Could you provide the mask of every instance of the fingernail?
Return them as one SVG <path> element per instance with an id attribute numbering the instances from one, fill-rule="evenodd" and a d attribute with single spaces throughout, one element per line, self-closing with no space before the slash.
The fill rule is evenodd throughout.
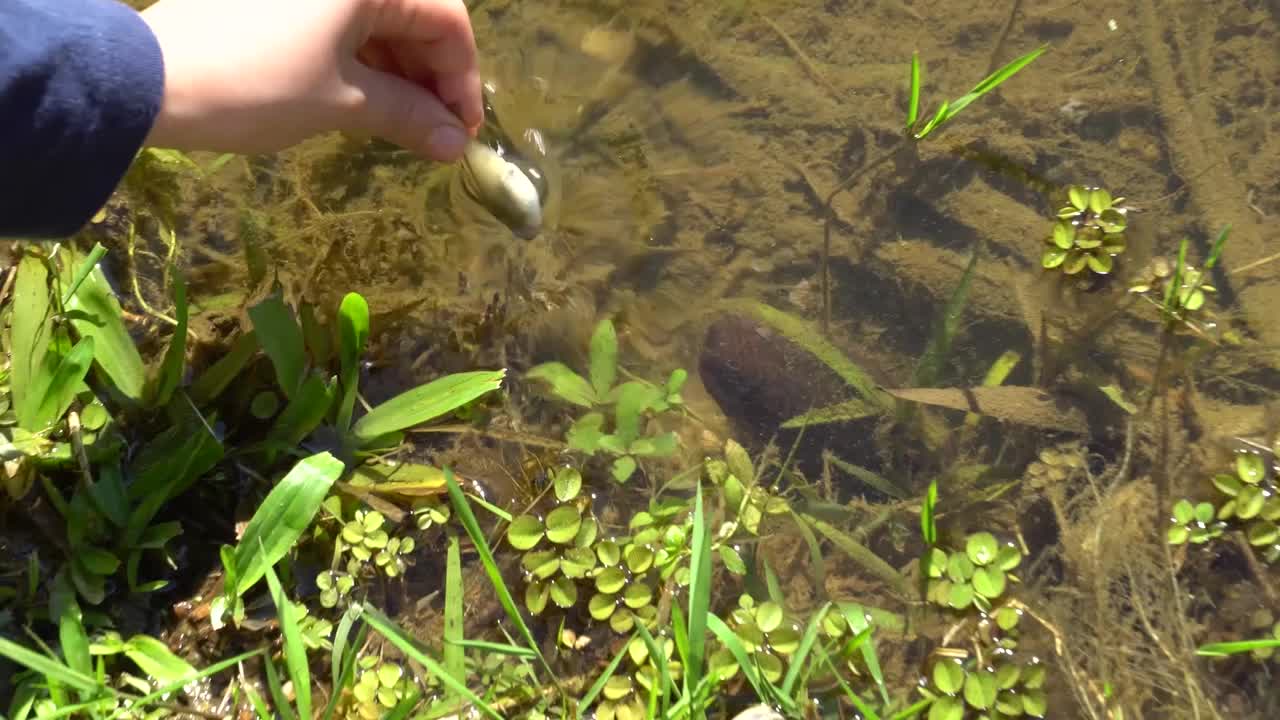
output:
<path id="1" fill-rule="evenodd" d="M 438 157 L 452 159 L 461 155 L 468 138 L 466 131 L 455 126 L 449 125 L 444 125 L 435 128 L 430 132 L 429 143 L 432 153 Z"/>

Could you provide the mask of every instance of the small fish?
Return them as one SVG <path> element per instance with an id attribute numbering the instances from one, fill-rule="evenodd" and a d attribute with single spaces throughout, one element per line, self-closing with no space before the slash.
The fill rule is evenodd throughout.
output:
<path id="1" fill-rule="evenodd" d="M 485 122 L 477 138 L 470 141 L 464 151 L 462 163 L 462 187 L 470 197 L 511 230 L 517 236 L 527 241 L 534 238 L 541 232 L 544 208 L 549 194 L 546 177 L 536 164 L 516 151 L 514 144 L 498 122 L 490 98 L 494 86 L 486 83 L 484 87 L 485 109 Z"/>

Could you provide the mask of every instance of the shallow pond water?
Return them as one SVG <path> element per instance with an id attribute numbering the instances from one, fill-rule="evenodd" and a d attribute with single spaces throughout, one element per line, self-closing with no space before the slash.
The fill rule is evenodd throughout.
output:
<path id="1" fill-rule="evenodd" d="M 294 298 L 333 308 L 348 290 L 365 294 L 374 315 L 374 350 L 365 388 L 371 402 L 444 372 L 502 365 L 517 373 L 554 359 L 584 370 L 591 331 L 601 317 L 615 318 L 625 368 L 656 381 L 678 366 L 691 373 L 684 395 L 698 422 L 679 428 L 683 460 L 693 462 L 734 436 L 754 455 L 789 456 L 825 501 L 843 508 L 834 521 L 895 567 L 906 567 L 919 551 L 919 507 L 930 480 L 939 479 L 938 525 L 948 541 L 984 529 L 1016 541 L 1027 554 L 1017 597 L 1042 624 L 1022 651 L 1041 655 L 1051 670 L 1054 717 L 1273 717 L 1280 708 L 1266 662 L 1195 658 L 1199 642 L 1254 636 L 1262 611 L 1279 614 L 1280 572 L 1238 547 L 1165 546 L 1172 502 L 1205 495 L 1206 479 L 1228 467 L 1243 438 L 1270 447 L 1275 435 L 1280 299 L 1276 221 L 1280 208 L 1280 8 L 1275 2 L 1012 2 L 657 0 L 530 3 L 470 2 L 486 76 L 494 80 L 503 123 L 543 133 L 554 190 L 547 229 L 525 243 L 457 195 L 451 168 L 426 164 L 384 144 L 322 137 L 274 157 L 236 158 L 196 186 L 180 227 L 182 260 L 202 313 L 195 329 L 214 335 L 263 275 L 242 258 L 248 242 Z M 1044 395 L 928 394 L 924 440 L 881 423 L 856 421 L 795 436 L 777 425 L 847 393 L 846 379 L 742 303 L 759 302 L 801 319 L 886 389 L 910 388 L 975 247 L 979 253 L 949 343 L 924 384 L 934 390 L 976 388 L 1005 353 L 1019 354 L 1005 385 L 1065 392 L 1077 404 L 1035 412 Z M 1108 276 L 1082 282 L 1042 268 L 1042 255 L 1069 185 L 1103 186 L 1129 204 L 1127 247 Z M 824 597 L 903 611 L 917 603 L 825 541 L 823 587 L 815 586 L 803 537 L 782 529 L 760 543 L 794 612 L 802 614 Z M 1229 224 L 1204 335 L 1163 336 L 1158 306 L 1126 292 L 1152 259 L 1175 255 L 1183 237 L 1197 267 Z M 900 150 L 911 52 L 924 62 L 923 113 L 961 96 L 991 70 L 1045 43 L 1047 53 L 914 148 Z M 448 458 L 516 511 L 529 494 L 518 469 L 539 453 L 525 446 L 427 445 L 421 455 Z M 386 600 L 405 625 L 430 637 L 437 625 L 438 562 L 427 558 Z M 909 689 L 947 624 L 936 618 L 879 648 L 896 690 Z M 542 400 L 520 394 L 506 430 L 550 437 L 564 431 Z M 824 254 L 824 199 L 846 176 L 892 154 L 831 203 L 829 244 Z M 465 580 L 480 624 L 496 619 L 479 570 Z M 610 507 L 608 477 L 590 478 L 603 510 L 626 513 L 636 497 Z M 838 465 L 849 462 L 890 482 L 888 489 Z M 164 303 L 143 275 L 142 294 Z"/>

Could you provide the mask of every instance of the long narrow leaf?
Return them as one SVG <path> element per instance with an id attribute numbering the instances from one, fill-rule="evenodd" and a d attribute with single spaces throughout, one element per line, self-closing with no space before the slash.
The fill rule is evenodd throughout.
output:
<path id="1" fill-rule="evenodd" d="M 250 331 L 239 336 L 233 343 L 229 351 L 196 379 L 191 386 L 189 392 L 193 402 L 199 405 L 215 399 L 241 372 L 258 350 L 259 346 L 256 332 Z"/>
<path id="2" fill-rule="evenodd" d="M 788 669 L 783 681 L 781 688 L 783 694 L 792 698 L 796 683 L 799 679 L 801 669 L 811 667 L 806 661 L 809 653 L 813 646 L 823 619 L 831 605 L 830 601 L 820 606 L 817 611 L 812 614 L 797 649 L 788 661 Z"/>
<path id="3" fill-rule="evenodd" d="M 998 69 L 978 83 L 969 93 L 952 102 L 946 119 L 953 117 L 978 98 L 994 89 L 1006 81 L 1046 51 L 1048 46 L 1043 44 L 1042 46 L 1014 60 Z"/>
<path id="4" fill-rule="evenodd" d="M 446 466 L 444 470 L 451 502 L 480 557 L 482 565 L 494 588 L 500 602 L 509 619 L 515 624 L 528 648 L 536 652 L 543 665 L 547 667 L 546 661 L 540 652 L 538 643 L 519 610 L 509 589 L 506 585 L 486 539 L 450 467 Z"/>
<path id="5" fill-rule="evenodd" d="M 629 643 L 623 643 L 608 665 L 604 669 L 601 674 L 577 703 L 577 717 L 585 717 L 592 704 L 602 691 L 607 682 L 615 673 L 618 667 L 627 653 Z"/>
<path id="6" fill-rule="evenodd" d="M 306 717 L 298 718 L 283 689 L 274 661 L 268 656 L 263 664 L 266 676 L 268 688 L 272 698 L 272 703 L 280 717 L 284 720 L 310 720 Z"/>
<path id="7" fill-rule="evenodd" d="M 906 125 L 908 132 L 915 126 L 918 119 L 919 103 L 923 73 L 918 52 L 913 52 L 910 69 L 909 84 L 909 104 Z"/>
<path id="8" fill-rule="evenodd" d="M 60 420 L 70 407 L 93 363 L 95 343 L 93 337 L 84 337 L 63 356 L 51 375 L 47 376 L 47 385 L 35 388 L 36 393 L 40 393 L 37 408 L 31 420 L 35 423 L 31 430 L 42 430 Z"/>
<path id="9" fill-rule="evenodd" d="M 293 546 L 311 522 L 333 484 L 343 472 L 344 464 L 326 451 L 304 459 L 296 464 L 267 496 L 251 518 L 235 551 L 234 560 L 237 582 L 233 592 L 238 597 L 253 586 L 263 575 L 268 567 L 274 566 Z"/>
<path id="10" fill-rule="evenodd" d="M 355 423 L 351 433 L 360 441 L 367 442 L 389 433 L 400 431 L 437 418 L 455 410 L 490 392 L 498 389 L 506 374 L 506 370 L 468 372 L 449 375 L 407 391 L 379 405 Z"/>
<path id="11" fill-rule="evenodd" d="M 169 695 L 179 690 L 188 684 L 217 674 L 228 668 L 233 667 L 246 660 L 263 654 L 263 650 L 257 649 L 221 660 L 202 669 L 191 677 L 173 681 L 166 683 L 150 693 L 135 700 L 135 707 L 145 707 L 159 698 Z M 112 715 L 113 718 L 128 713 L 131 708 L 122 706 Z"/>
<path id="12" fill-rule="evenodd" d="M 299 717 L 308 720 L 312 717 L 311 706 L 311 680 L 307 657 L 307 651 L 298 622 L 297 611 L 287 597 L 280 582 L 271 565 L 267 565 L 264 569 L 272 601 L 275 606 L 283 640 L 283 648 L 287 669 L 293 686 L 294 696 Z"/>
<path id="13" fill-rule="evenodd" d="M 521 658 L 533 659 L 537 658 L 537 653 L 528 648 L 511 644 L 477 640 L 464 640 L 453 641 L 445 640 L 446 643 L 453 644 L 464 649 L 473 649 L 485 652 Z"/>
<path id="14" fill-rule="evenodd" d="M 342 394 L 336 422 L 339 431 L 345 433 L 350 429 L 356 396 L 359 373 L 359 360 L 365 349 L 369 332 L 369 311 L 367 303 L 363 297 L 357 293 L 348 293 L 342 300 L 339 310 L 340 355 L 341 387 Z"/>
<path id="15" fill-rule="evenodd" d="M 12 297 L 12 313 L 9 344 L 10 352 L 10 389 L 13 407 L 20 426 L 31 430 L 41 397 L 32 390 L 39 385 L 47 386 L 47 379 L 39 380 L 40 376 L 52 372 L 46 365 L 46 356 L 51 337 L 52 321 L 47 269 L 41 258 L 27 253 L 19 262 Z"/>
<path id="16" fill-rule="evenodd" d="M 448 540 L 445 580 L 443 645 L 442 652 L 445 669 L 462 684 L 466 681 L 465 664 L 465 652 L 461 644 L 464 638 L 463 615 L 463 587 L 459 538 L 451 534 Z"/>
<path id="17" fill-rule="evenodd" d="M 65 566 L 55 574 L 50 600 L 50 609 L 58 626 L 62 654 L 68 666 L 77 672 L 86 675 L 92 675 L 92 662 L 88 637 L 83 622 L 81 609 L 76 598 L 76 592 L 69 575 L 69 566 Z"/>
<path id="18" fill-rule="evenodd" d="M 694 506 L 691 551 L 687 642 L 689 650 L 684 678 L 684 691 L 687 696 L 701 682 L 705 665 L 705 648 L 707 624 L 709 620 L 711 569 L 710 537 L 704 513 L 702 490 L 700 484 L 696 490 Z M 705 711 L 700 707 L 693 707 L 694 718 L 705 717 Z"/>
<path id="19" fill-rule="evenodd" d="M 939 378 L 946 361 L 949 356 L 954 338 L 958 330 L 960 319 L 967 302 L 980 253 L 981 241 L 977 241 L 971 250 L 969 259 L 958 284 L 952 292 L 940 315 L 935 321 L 932 335 L 914 374 L 913 383 L 916 387 L 931 387 Z"/>
<path id="20" fill-rule="evenodd" d="M 590 341 L 590 364 L 589 373 L 592 387 L 597 397 L 605 397 L 613 386 L 617 376 L 617 362 L 618 344 L 616 332 L 613 324 L 608 318 L 598 324 Z"/>
<path id="21" fill-rule="evenodd" d="M 61 301 L 62 305 L 68 304 L 80 286 L 107 252 L 106 248 L 96 241 L 87 257 L 82 260 L 68 287 L 63 290 L 64 294 Z"/>
<path id="22" fill-rule="evenodd" d="M 370 626 L 409 657 L 424 666 L 428 672 L 438 679 L 451 691 L 464 698 L 485 715 L 496 720 L 502 720 L 503 716 L 446 671 L 444 667 L 437 662 L 426 653 L 395 624 L 379 612 L 366 605 L 363 611 L 363 615 Z"/>
<path id="23" fill-rule="evenodd" d="M 15 663 L 39 673 L 50 679 L 83 693 L 91 693 L 98 689 L 99 685 L 93 677 L 77 671 L 58 661 L 33 651 L 6 638 L 0 636 L 0 656 L 6 657 Z"/>
<path id="24" fill-rule="evenodd" d="M 170 270 L 173 280 L 173 289 L 176 320 L 177 322 L 159 369 L 154 392 L 153 405 L 162 406 L 167 403 L 182 379 L 185 362 L 186 344 L 189 315 L 186 284 L 180 270 L 175 266 L 171 266 Z"/>
<path id="25" fill-rule="evenodd" d="M 286 305 L 280 292 L 277 291 L 247 310 L 263 350 L 272 361 L 278 382 L 286 397 L 292 397 L 302 383 L 305 364 L 305 347 L 302 331 L 291 309 Z"/>
<path id="26" fill-rule="evenodd" d="M 71 325 L 80 338 L 92 337 L 94 341 L 94 360 L 97 367 L 123 397 L 132 402 L 139 402 L 143 399 L 146 383 L 146 369 L 134 339 L 124 324 L 123 312 L 116 295 L 99 264 L 94 264 L 64 308 Z M 60 283 L 68 288 L 74 279 L 74 268 L 83 261 L 83 255 L 69 248 L 63 248 L 67 254 L 60 266 Z"/>

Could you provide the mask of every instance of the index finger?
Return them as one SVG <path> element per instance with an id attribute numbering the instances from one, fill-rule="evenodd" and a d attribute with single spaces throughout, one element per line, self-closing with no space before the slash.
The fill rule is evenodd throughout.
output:
<path id="1" fill-rule="evenodd" d="M 370 39 L 381 40 L 394 48 L 394 53 L 408 79 L 418 84 L 432 88 L 444 103 L 452 108 L 468 128 L 478 127 L 483 122 L 483 110 L 476 44 L 468 12 L 462 0 L 383 0 L 373 25 Z"/>

